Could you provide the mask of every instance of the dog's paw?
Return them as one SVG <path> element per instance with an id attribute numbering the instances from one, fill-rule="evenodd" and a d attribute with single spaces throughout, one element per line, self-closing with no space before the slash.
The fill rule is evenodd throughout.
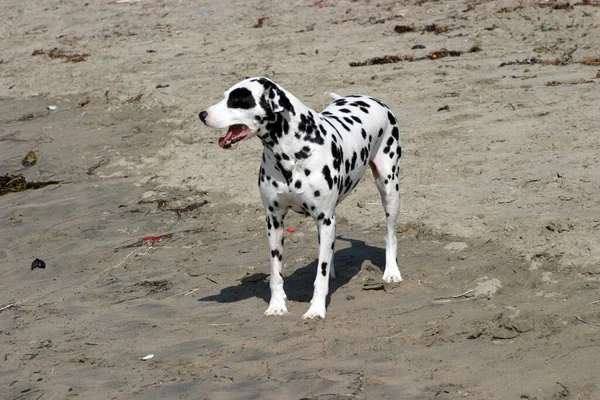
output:
<path id="1" fill-rule="evenodd" d="M 265 316 L 280 315 L 284 315 L 289 314 L 285 305 L 270 305 L 266 311 L 264 313 Z"/>
<path id="2" fill-rule="evenodd" d="M 398 283 L 403 281 L 399 271 L 396 271 L 392 273 L 388 272 L 385 272 L 382 278 L 384 282 L 389 283 Z"/>
<path id="3" fill-rule="evenodd" d="M 324 318 L 325 318 L 325 307 L 315 307 L 311 306 L 307 312 L 301 317 L 304 319 L 313 319 L 317 317 Z"/>

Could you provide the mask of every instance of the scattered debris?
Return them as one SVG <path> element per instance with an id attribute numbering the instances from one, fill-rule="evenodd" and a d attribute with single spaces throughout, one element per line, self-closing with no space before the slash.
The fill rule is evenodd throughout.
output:
<path id="1" fill-rule="evenodd" d="M 517 331 L 503 328 L 504 327 L 501 327 L 494 329 L 490 332 L 491 334 L 492 339 L 496 339 L 507 340 L 516 338 L 520 334 Z"/>
<path id="2" fill-rule="evenodd" d="M 455 50 L 448 50 L 444 48 L 433 52 L 431 52 L 425 56 L 420 57 L 416 57 L 412 55 L 396 56 L 390 55 L 386 55 L 382 57 L 375 57 L 368 59 L 364 61 L 356 62 L 351 62 L 348 64 L 352 67 L 365 66 L 385 64 L 392 63 L 397 63 L 403 61 L 409 61 L 409 62 L 425 60 L 427 59 L 434 60 L 446 57 L 456 57 L 461 55 L 461 51 Z"/>
<path id="3" fill-rule="evenodd" d="M 449 105 L 446 105 L 437 109 L 438 112 L 443 111 L 450 111 L 450 109 Z"/>
<path id="4" fill-rule="evenodd" d="M 383 283 L 365 283 L 363 286 L 362 290 L 368 291 L 375 290 L 373 291 L 384 290 L 385 288 L 385 287 Z"/>
<path id="5" fill-rule="evenodd" d="M 555 10 L 559 10 L 563 9 L 566 10 L 570 10 L 574 9 L 573 5 L 567 2 L 568 3 L 556 3 L 552 4 L 544 3 L 537 3 L 537 6 L 542 7 L 550 7 Z"/>
<path id="6" fill-rule="evenodd" d="M 597 323 L 586 320 L 581 317 L 577 316 L 576 319 L 583 323 L 590 325 L 597 326 L 599 326 L 600 328 L 600 323 Z"/>
<path id="7" fill-rule="evenodd" d="M 40 259 L 36 258 L 32 263 L 31 266 L 31 270 L 33 270 L 37 268 L 45 269 L 46 267 L 46 265 L 44 261 Z"/>
<path id="8" fill-rule="evenodd" d="M 0 312 L 17 306 L 23 303 L 29 299 L 25 299 L 25 300 L 17 302 L 14 302 L 14 301 L 5 305 L 1 307 L 0 308 Z"/>
<path id="9" fill-rule="evenodd" d="M 474 300 L 477 296 L 471 293 L 475 290 L 474 289 L 470 289 L 458 295 L 457 295 L 446 297 L 442 297 L 436 298 L 434 299 L 434 303 L 445 303 L 453 301 L 459 301 Z"/>
<path id="10" fill-rule="evenodd" d="M 560 60 L 557 59 L 553 60 L 543 60 L 539 58 L 535 57 L 534 57 L 522 60 L 518 60 L 505 62 L 501 62 L 499 66 L 500 67 L 508 66 L 513 65 L 531 65 L 535 64 L 550 65 L 559 65 L 561 64 Z"/>
<path id="11" fill-rule="evenodd" d="M 577 62 L 584 65 L 587 65 L 600 66 L 600 58 L 589 58 Z"/>
<path id="12" fill-rule="evenodd" d="M 139 239 L 133 243 L 116 248 L 115 251 L 122 249 L 132 248 L 137 247 L 148 247 L 149 251 L 155 244 L 164 240 L 171 239 L 174 234 L 169 232 L 168 234 L 158 235 L 152 235 L 144 237 Z M 126 259 L 130 256 L 128 255 Z"/>
<path id="13" fill-rule="evenodd" d="M 5 195 L 9 193 L 21 192 L 30 189 L 38 189 L 49 185 L 53 185 L 60 184 L 62 181 L 46 181 L 28 182 L 22 174 L 12 175 L 0 176 L 0 196 Z"/>
<path id="14" fill-rule="evenodd" d="M 412 46 L 411 49 L 425 49 L 426 47 L 426 46 L 419 44 Z"/>
<path id="15" fill-rule="evenodd" d="M 21 355 L 19 359 L 22 360 L 32 360 L 38 356 L 40 354 L 36 353 L 26 353 L 22 355 Z"/>
<path id="16" fill-rule="evenodd" d="M 560 386 L 562 388 L 561 389 L 553 394 L 552 398 L 555 399 L 560 399 L 569 398 L 571 393 L 570 392 L 566 386 L 561 383 L 557 381 L 556 384 Z"/>
<path id="17" fill-rule="evenodd" d="M 149 360 L 153 358 L 154 358 L 154 354 L 149 354 L 149 355 L 139 358 L 140 360 L 145 361 Z"/>
<path id="18" fill-rule="evenodd" d="M 139 94 L 137 95 L 132 97 L 125 101 L 128 103 L 140 102 L 138 101 L 140 101 L 143 95 L 144 94 Z"/>
<path id="19" fill-rule="evenodd" d="M 83 107 L 88 104 L 89 104 L 90 100 L 86 98 L 83 98 L 78 101 L 78 107 Z"/>
<path id="20" fill-rule="evenodd" d="M 170 86 L 169 84 L 157 84 L 156 87 L 156 89 L 166 88 Z"/>
<path id="21" fill-rule="evenodd" d="M 444 48 L 443 47 L 442 49 L 429 53 L 427 57 L 433 60 L 450 56 L 451 57 L 456 57 L 461 55 L 461 51 L 452 50 L 448 50 Z"/>
<path id="22" fill-rule="evenodd" d="M 386 22 L 386 19 L 384 18 L 382 19 L 378 18 L 371 16 L 373 17 L 369 17 L 368 22 L 368 23 L 373 24 L 382 24 Z"/>
<path id="23" fill-rule="evenodd" d="M 439 97 L 446 98 L 460 97 L 460 93 L 456 92 L 444 92 L 446 93 L 441 93 L 443 94 Z"/>
<path id="24" fill-rule="evenodd" d="M 535 48 L 534 47 L 533 51 L 539 54 L 540 53 L 546 53 L 554 51 L 548 46 L 539 46 Z"/>
<path id="25" fill-rule="evenodd" d="M 352 67 L 365 66 L 385 64 L 392 63 L 396 63 L 402 61 L 413 61 L 416 59 L 412 56 L 394 56 L 386 55 L 382 57 L 375 57 L 359 62 L 351 62 L 348 64 Z"/>
<path id="26" fill-rule="evenodd" d="M 171 289 L 173 285 L 169 280 L 158 280 L 154 281 L 144 280 L 144 281 L 136 283 L 125 288 L 129 288 L 135 286 L 146 287 L 150 287 L 151 289 L 146 295 L 146 296 L 151 294 L 165 291 Z"/>
<path id="27" fill-rule="evenodd" d="M 52 59 L 62 59 L 66 62 L 70 62 L 75 63 L 82 62 L 86 61 L 86 57 L 90 57 L 90 54 L 84 53 L 77 53 L 65 52 L 64 50 L 60 50 L 57 48 L 49 50 L 35 50 L 32 52 L 32 56 L 42 55 L 46 55 Z"/>
<path id="28" fill-rule="evenodd" d="M 37 157 L 34 151 L 29 151 L 22 160 L 21 162 L 23 166 L 23 167 L 27 168 L 33 166 L 37 163 Z"/>
<path id="29" fill-rule="evenodd" d="M 264 18 L 259 18 L 258 17 L 257 22 L 254 26 L 253 24 L 253 28 L 262 28 L 264 22 Z"/>
<path id="30" fill-rule="evenodd" d="M 395 32 L 400 34 L 408 32 L 414 32 L 415 30 L 414 26 L 401 25 L 397 25 L 393 28 Z"/>
<path id="31" fill-rule="evenodd" d="M 182 214 L 194 211 L 209 203 L 209 200 L 203 199 L 197 202 L 180 207 L 172 207 L 168 208 L 169 202 L 168 200 L 160 199 L 156 199 L 154 200 L 141 200 L 136 203 L 140 205 L 145 204 L 156 204 L 158 210 L 165 211 L 169 211 L 174 212 L 181 219 Z M 138 209 L 134 209 L 129 211 L 135 213 L 144 212 Z M 205 194 L 204 192 L 200 194 Z"/>
<path id="32" fill-rule="evenodd" d="M 363 201 L 361 200 L 357 202 L 357 206 L 360 208 L 364 208 L 366 207 L 366 203 Z"/>
<path id="33" fill-rule="evenodd" d="M 143 237 L 141 240 L 142 245 L 144 245 L 153 246 L 153 245 L 161 240 L 161 237 L 159 236 L 146 236 L 148 237 Z"/>
<path id="34" fill-rule="evenodd" d="M 182 213 L 190 212 L 196 210 L 201 207 L 209 203 L 208 200 L 204 199 L 199 202 L 195 203 L 182 207 L 174 208 L 169 208 L 165 210 L 174 212 L 180 217 Z"/>
<path id="35" fill-rule="evenodd" d="M 164 209 L 166 208 L 168 204 L 169 204 L 167 200 L 160 199 L 157 199 L 153 200 L 142 200 L 138 201 L 137 205 L 146 204 L 151 204 L 156 203 L 159 210 Z"/>
<path id="36" fill-rule="evenodd" d="M 559 29 L 555 28 L 554 28 L 550 26 L 543 24 L 533 30 L 536 31 L 540 31 L 545 32 L 557 30 Z"/>
<path id="37" fill-rule="evenodd" d="M 288 227 L 284 230 L 286 230 L 286 232 L 291 233 L 297 232 L 296 231 L 294 228 Z"/>
<path id="38" fill-rule="evenodd" d="M 449 31 L 451 29 L 446 25 L 440 25 L 433 23 L 432 24 L 426 25 L 423 29 L 424 32 L 432 32 L 436 34 L 439 34 L 444 33 Z"/>
<path id="39" fill-rule="evenodd" d="M 93 166 L 89 167 L 86 173 L 88 175 L 93 175 L 96 169 L 97 169 L 105 165 L 109 162 L 109 159 L 105 159 L 101 160 Z"/>
<path id="40" fill-rule="evenodd" d="M 559 86 L 564 84 L 569 85 L 585 84 L 590 83 L 596 83 L 594 82 L 596 81 L 582 78 L 581 79 L 573 81 L 561 82 L 563 81 L 550 81 L 546 83 L 546 86 Z"/>
<path id="41" fill-rule="evenodd" d="M 57 106 L 53 105 L 48 106 L 46 107 L 48 110 L 55 111 L 57 110 Z"/>
<path id="42" fill-rule="evenodd" d="M 522 6 L 517 6 L 512 8 L 506 7 L 501 8 L 496 11 L 498 13 L 508 13 L 519 10 L 525 8 Z"/>

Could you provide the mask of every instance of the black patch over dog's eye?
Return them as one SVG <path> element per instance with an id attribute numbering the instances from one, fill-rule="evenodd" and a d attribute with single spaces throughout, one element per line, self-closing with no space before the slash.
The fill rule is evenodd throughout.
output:
<path id="1" fill-rule="evenodd" d="M 254 108 L 257 105 L 251 91 L 246 88 L 237 88 L 230 93 L 227 101 L 227 105 L 229 108 L 248 109 Z"/>

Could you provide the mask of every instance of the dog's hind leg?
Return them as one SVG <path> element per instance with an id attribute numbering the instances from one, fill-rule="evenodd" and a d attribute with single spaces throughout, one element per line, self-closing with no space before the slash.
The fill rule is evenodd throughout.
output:
<path id="1" fill-rule="evenodd" d="M 278 214 L 268 211 L 266 219 L 267 230 L 270 255 L 270 263 L 271 267 L 270 272 L 270 284 L 271 296 L 268 309 L 263 313 L 266 315 L 283 315 L 288 313 L 285 302 L 287 298 L 283 286 L 283 278 L 282 274 L 283 266 L 283 255 L 284 233 L 283 221 L 286 214 Z"/>
<path id="2" fill-rule="evenodd" d="M 335 279 L 336 277 L 335 269 L 334 264 L 335 243 L 335 237 L 331 245 L 332 255 L 330 265 L 330 278 Z M 318 232 L 318 236 L 319 244 L 321 239 L 320 235 L 320 232 Z"/>
<path id="3" fill-rule="evenodd" d="M 397 263 L 397 240 L 395 228 L 399 212 L 400 202 L 398 171 L 398 154 L 389 157 L 389 151 L 385 154 L 380 150 L 376 157 L 370 163 L 377 187 L 379 191 L 386 216 L 387 235 L 386 236 L 386 263 L 383 278 L 384 282 L 401 282 L 402 278 Z"/>
<path id="4" fill-rule="evenodd" d="M 326 308 L 326 300 L 329 288 L 329 278 L 331 273 L 331 269 L 333 257 L 333 251 L 335 239 L 335 231 L 336 227 L 335 214 L 330 214 L 320 213 L 316 219 L 319 235 L 319 258 L 317 268 L 317 274 L 314 283 L 314 291 L 309 310 L 303 315 L 302 319 L 311 319 L 317 317 L 325 318 Z"/>

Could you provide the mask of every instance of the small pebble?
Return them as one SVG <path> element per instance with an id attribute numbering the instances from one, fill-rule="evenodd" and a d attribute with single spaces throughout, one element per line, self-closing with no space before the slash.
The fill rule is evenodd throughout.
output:
<path id="1" fill-rule="evenodd" d="M 46 265 L 44 261 L 36 258 L 32 263 L 31 266 L 31 270 L 33 270 L 36 268 L 46 268 Z"/>

